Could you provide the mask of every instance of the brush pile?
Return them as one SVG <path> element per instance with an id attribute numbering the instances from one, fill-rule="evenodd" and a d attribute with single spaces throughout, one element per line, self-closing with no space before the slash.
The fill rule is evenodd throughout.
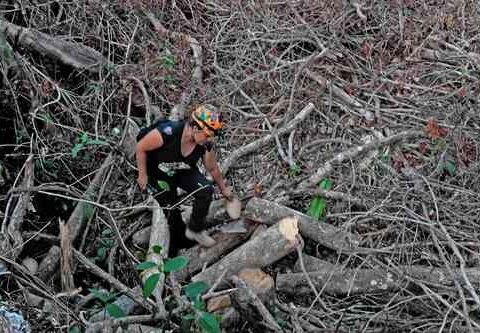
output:
<path id="1" fill-rule="evenodd" d="M 0 223 L 0 328 L 16 332 L 147 332 L 152 330 L 219 332 L 476 332 L 480 330 L 480 182 L 479 141 L 480 7 L 476 1 L 451 2 L 398 0 L 254 2 L 250 1 L 54 0 L 4 0 L 0 5 Z M 190 104 L 207 102 L 219 106 L 229 128 L 215 146 L 221 168 L 243 205 L 240 219 L 230 219 L 219 196 L 212 205 L 208 219 L 216 245 L 208 249 L 197 246 L 168 255 L 170 238 L 162 208 L 136 186 L 135 137 L 139 129 L 160 118 L 183 119 Z M 187 216 L 192 200 L 186 196 L 180 204 Z"/>

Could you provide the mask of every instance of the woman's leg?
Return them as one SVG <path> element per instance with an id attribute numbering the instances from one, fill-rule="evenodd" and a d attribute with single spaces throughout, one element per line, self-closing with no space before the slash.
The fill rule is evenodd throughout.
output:
<path id="1" fill-rule="evenodd" d="M 193 169 L 187 170 L 177 173 L 178 181 L 178 186 L 189 193 L 193 193 L 194 200 L 191 218 L 188 224 L 188 228 L 194 232 L 198 232 L 202 231 L 206 228 L 205 221 L 213 197 L 214 189 L 211 182 L 206 179 L 199 171 L 199 170 L 195 168 Z"/>
<path id="2" fill-rule="evenodd" d="M 176 204 L 178 200 L 177 191 L 177 183 L 175 177 L 171 177 L 160 171 L 150 183 L 158 192 L 158 194 L 154 196 L 162 208 L 169 225 L 170 235 L 170 241 L 169 256 L 175 256 L 179 249 L 193 246 L 195 243 L 185 237 L 186 226 L 182 218 L 180 208 L 168 209 L 172 206 Z M 167 192 L 165 189 L 165 185 L 160 186 L 159 181 L 167 183 L 169 188 Z"/>

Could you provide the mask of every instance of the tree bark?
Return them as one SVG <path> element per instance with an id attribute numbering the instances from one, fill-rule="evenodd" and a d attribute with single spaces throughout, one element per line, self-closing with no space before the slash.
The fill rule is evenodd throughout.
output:
<path id="1" fill-rule="evenodd" d="M 219 233 L 212 236 L 216 241 L 215 245 L 209 248 L 198 245 L 186 250 L 181 251 L 180 255 L 185 256 L 189 262 L 187 267 L 181 271 L 175 272 L 175 278 L 179 281 L 184 281 L 193 274 L 197 273 L 202 269 L 204 265 L 209 265 L 219 260 L 221 256 L 244 242 L 251 235 L 255 228 L 254 224 L 246 225 L 248 229 L 246 233 L 237 233 L 233 234 L 223 233 Z"/>
<path id="2" fill-rule="evenodd" d="M 104 64 L 108 63 L 108 60 L 99 52 L 91 48 L 81 44 L 53 37 L 33 29 L 28 29 L 0 19 L 0 30 L 4 32 L 8 39 L 24 47 L 32 49 L 43 55 L 48 56 L 73 67 L 82 70 L 86 70 L 92 72 L 99 72 Z"/>
<path id="3" fill-rule="evenodd" d="M 224 278 L 228 278 L 232 275 L 246 268 L 262 268 L 280 259 L 291 252 L 298 244 L 298 230 L 296 218 L 284 218 L 253 239 L 250 240 L 204 271 L 196 275 L 191 279 L 194 281 L 203 281 L 211 285 L 223 274 Z"/>
<path id="4" fill-rule="evenodd" d="M 300 232 L 304 237 L 312 239 L 322 245 L 340 252 L 354 252 L 360 243 L 360 237 L 351 233 L 343 231 L 332 225 L 317 221 L 306 215 L 280 204 L 260 198 L 252 198 L 247 204 L 244 212 L 244 216 L 253 220 L 270 225 L 276 222 L 277 220 L 286 216 L 294 216 L 298 219 Z"/>
<path id="5" fill-rule="evenodd" d="M 409 288 L 414 285 L 407 280 L 416 279 L 433 285 L 442 286 L 452 286 L 454 282 L 449 276 L 445 269 L 420 266 L 401 266 L 397 268 L 404 272 L 408 279 L 397 274 L 397 270 L 386 271 L 383 269 L 356 269 L 344 268 L 338 265 L 327 263 L 323 265 L 317 263 L 315 267 L 316 271 L 307 273 L 316 288 L 320 289 L 324 288 L 325 293 L 339 296 L 360 294 L 375 293 L 393 292 L 405 287 Z M 291 274 L 277 274 L 276 285 L 277 291 L 288 294 L 302 295 L 312 293 L 306 277 L 304 273 L 295 273 Z M 469 269 L 467 274 L 472 281 L 476 281 L 477 287 L 480 283 L 480 270 L 476 269 Z"/>

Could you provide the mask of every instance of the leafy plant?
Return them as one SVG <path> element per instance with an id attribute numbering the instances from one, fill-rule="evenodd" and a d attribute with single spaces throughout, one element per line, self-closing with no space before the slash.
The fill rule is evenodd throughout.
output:
<path id="1" fill-rule="evenodd" d="M 109 250 L 114 246 L 115 242 L 111 237 L 113 236 L 113 231 L 109 228 L 105 228 L 101 233 L 101 237 L 99 247 L 98 247 L 96 252 L 96 256 L 92 258 L 92 261 L 97 262 L 103 262 L 106 258 Z"/>
<path id="2" fill-rule="evenodd" d="M 220 318 L 206 311 L 206 307 L 205 303 L 201 297 L 202 293 L 210 289 L 209 285 L 202 281 L 196 281 L 198 282 L 193 282 L 184 287 L 183 290 L 188 299 L 192 302 L 192 312 L 186 314 L 182 318 L 184 325 L 189 327 L 192 321 L 195 321 L 198 327 L 205 333 L 220 333 Z"/>
<path id="3" fill-rule="evenodd" d="M 174 66 L 176 62 L 175 63 L 175 58 L 171 55 L 167 55 L 163 57 L 162 62 L 164 68 L 167 69 L 173 69 Z"/>
<path id="4" fill-rule="evenodd" d="M 151 261 L 147 261 L 140 263 L 136 266 L 136 270 L 145 271 L 156 267 L 160 273 L 153 274 L 147 278 L 144 284 L 142 291 L 145 298 L 149 297 L 153 292 L 160 279 L 162 273 L 168 273 L 180 270 L 184 268 L 188 265 L 188 259 L 182 256 L 178 256 L 173 258 L 165 260 L 163 264 L 158 265 L 157 263 Z M 156 245 L 152 247 L 152 252 L 159 254 L 164 250 L 160 245 Z"/>
<path id="5" fill-rule="evenodd" d="M 318 195 L 314 197 L 307 211 L 307 215 L 308 215 L 318 220 L 319 220 L 325 215 L 326 209 L 326 201 L 323 197 Z M 325 190 L 329 190 L 331 189 L 333 184 L 331 180 L 329 179 L 322 179 L 319 184 L 319 188 Z"/>
<path id="6" fill-rule="evenodd" d="M 119 294 L 117 293 L 105 293 L 97 289 L 91 288 L 87 289 L 102 303 L 109 315 L 115 318 L 120 318 L 125 316 L 125 315 L 122 309 L 113 303 L 113 301 L 117 298 Z"/>
<path id="7" fill-rule="evenodd" d="M 79 155 L 78 154 L 85 146 L 90 145 L 105 145 L 106 143 L 105 141 L 96 139 L 90 139 L 88 138 L 88 134 L 84 132 L 79 138 L 80 142 L 74 145 L 74 146 L 71 150 L 71 155 L 74 159 L 75 158 Z"/>

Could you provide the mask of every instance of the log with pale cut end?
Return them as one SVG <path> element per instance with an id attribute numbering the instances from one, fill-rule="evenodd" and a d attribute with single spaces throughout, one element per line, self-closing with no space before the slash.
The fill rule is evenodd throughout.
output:
<path id="1" fill-rule="evenodd" d="M 189 277 L 202 269 L 204 265 L 208 265 L 213 263 L 220 259 L 220 257 L 232 249 L 243 243 L 251 234 L 255 228 L 254 224 L 247 224 L 247 233 L 235 233 L 231 234 L 225 233 L 218 233 L 212 236 L 216 241 L 215 245 L 208 248 L 198 245 L 188 249 L 180 251 L 180 255 L 185 256 L 188 260 L 188 266 L 182 270 L 174 273 L 177 280 L 180 281 L 184 281 Z"/>
<path id="2" fill-rule="evenodd" d="M 231 298 L 232 304 L 244 319 L 250 322 L 258 331 L 265 332 L 265 331 L 282 332 L 282 330 L 276 321 L 262 302 L 254 292 L 238 277 L 234 276 L 232 279 L 238 289 L 232 293 Z"/>
<path id="3" fill-rule="evenodd" d="M 298 233 L 297 219 L 292 217 L 288 217 L 281 220 L 253 239 L 250 240 L 204 271 L 196 275 L 191 279 L 194 281 L 203 281 L 211 285 L 225 272 L 224 279 L 246 268 L 261 268 L 271 264 L 285 256 L 294 250 L 298 243 L 299 234 Z"/>
<path id="4" fill-rule="evenodd" d="M 397 270 L 386 270 L 382 268 L 374 269 L 357 269 L 345 268 L 339 265 L 331 266 L 334 264 L 328 263 L 323 264 L 316 263 L 316 271 L 307 273 L 316 288 L 320 289 L 324 288 L 325 293 L 339 296 L 372 293 L 380 293 L 396 291 L 402 288 L 413 286 L 409 281 L 413 279 L 420 280 L 425 283 L 440 286 L 453 286 L 454 282 L 448 273 L 445 269 L 422 266 L 401 266 L 397 269 L 406 276 L 397 274 Z M 277 274 L 276 287 L 277 291 L 288 294 L 303 295 L 313 293 L 304 273 L 295 273 L 291 274 Z M 467 275 L 471 281 L 476 281 L 476 287 L 480 285 L 480 269 L 468 269 Z"/>
<path id="5" fill-rule="evenodd" d="M 244 212 L 244 216 L 253 220 L 267 224 L 273 224 L 281 218 L 285 216 L 294 216 L 298 219 L 300 232 L 303 236 L 311 239 L 326 247 L 339 251 L 348 252 L 355 250 L 360 244 L 360 237 L 354 234 L 342 230 L 332 225 L 317 221 L 310 217 L 295 210 L 274 202 L 259 198 L 252 198 L 247 204 Z"/>

